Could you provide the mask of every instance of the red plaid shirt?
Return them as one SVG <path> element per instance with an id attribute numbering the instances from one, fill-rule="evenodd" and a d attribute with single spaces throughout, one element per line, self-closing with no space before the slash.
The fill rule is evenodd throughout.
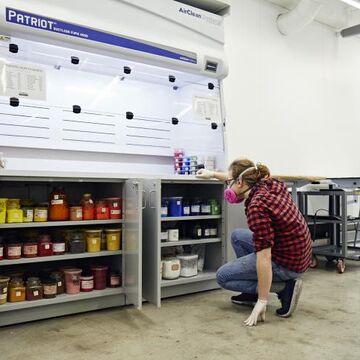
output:
<path id="1" fill-rule="evenodd" d="M 272 178 L 268 178 L 261 181 L 252 188 L 248 198 L 245 203 L 245 210 L 249 228 L 253 233 L 253 239 L 255 252 L 272 247 L 272 260 L 276 263 L 292 271 L 300 273 L 304 272 L 309 268 L 312 255 L 312 243 L 310 233 L 305 220 L 293 201 L 289 192 L 285 184 Z"/>

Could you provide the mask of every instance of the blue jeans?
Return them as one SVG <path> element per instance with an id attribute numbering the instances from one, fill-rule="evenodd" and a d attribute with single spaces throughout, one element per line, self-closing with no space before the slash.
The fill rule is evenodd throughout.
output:
<path id="1" fill-rule="evenodd" d="M 253 236 L 251 231 L 247 229 L 237 229 L 233 231 L 231 238 L 231 243 L 236 255 L 237 259 L 224 265 L 217 270 L 217 281 L 220 286 L 225 289 L 242 293 L 257 294 L 257 284 L 256 255 L 254 252 L 254 248 L 252 238 Z M 284 281 L 294 279 L 300 276 L 300 274 L 289 270 L 279 265 L 272 261 L 273 283 L 284 283 Z"/>

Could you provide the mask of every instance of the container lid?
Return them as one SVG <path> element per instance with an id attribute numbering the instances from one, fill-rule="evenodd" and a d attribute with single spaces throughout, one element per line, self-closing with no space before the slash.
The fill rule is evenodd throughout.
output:
<path id="1" fill-rule="evenodd" d="M 74 205 L 76 206 L 70 206 L 70 209 L 78 209 L 76 210 L 81 209 L 83 208 L 80 206 Z"/>
<path id="2" fill-rule="evenodd" d="M 170 197 L 167 199 L 172 200 L 176 200 L 174 201 L 178 200 L 182 200 L 184 198 L 182 197 Z"/>
<path id="3" fill-rule="evenodd" d="M 101 200 L 110 201 L 120 201 L 123 199 L 119 197 L 111 197 L 109 198 L 105 198 Z"/>
<path id="4" fill-rule="evenodd" d="M 6 282 L 6 283 L 10 281 L 10 277 L 2 275 L 0 275 L 0 283 L 2 283 Z"/>
<path id="5" fill-rule="evenodd" d="M 93 275 L 85 274 L 87 275 L 81 275 L 80 278 L 82 280 L 93 280 Z"/>
<path id="6" fill-rule="evenodd" d="M 75 273 L 81 273 L 82 271 L 82 269 L 76 268 L 66 268 L 68 269 L 63 269 L 64 274 L 65 273 L 70 273 L 68 274 Z"/>
<path id="7" fill-rule="evenodd" d="M 112 229 L 105 229 L 105 232 L 108 233 L 120 232 L 122 230 L 119 228 L 114 228 Z"/>
<path id="8" fill-rule="evenodd" d="M 101 234 L 102 230 L 100 229 L 95 229 L 91 230 L 85 230 L 85 233 L 99 233 L 100 232 Z"/>
<path id="9" fill-rule="evenodd" d="M 106 265 L 95 265 L 91 267 L 91 270 L 108 270 L 108 266 Z"/>
<path id="10" fill-rule="evenodd" d="M 198 259 L 198 255 L 196 254 L 190 254 L 186 255 L 177 255 L 177 258 L 181 260 L 193 260 Z"/>

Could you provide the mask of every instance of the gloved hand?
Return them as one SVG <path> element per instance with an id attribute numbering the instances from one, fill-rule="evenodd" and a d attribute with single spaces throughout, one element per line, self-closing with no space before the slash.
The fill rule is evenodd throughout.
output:
<path id="1" fill-rule="evenodd" d="M 196 174 L 196 177 L 206 179 L 210 179 L 214 177 L 214 171 L 210 171 L 206 169 L 199 169 Z"/>
<path id="2" fill-rule="evenodd" d="M 248 326 L 256 326 L 257 324 L 258 319 L 259 317 L 259 321 L 265 321 L 265 317 L 267 302 L 266 300 L 261 300 L 259 298 L 255 306 L 254 307 L 252 312 L 248 319 L 244 321 L 245 325 Z"/>

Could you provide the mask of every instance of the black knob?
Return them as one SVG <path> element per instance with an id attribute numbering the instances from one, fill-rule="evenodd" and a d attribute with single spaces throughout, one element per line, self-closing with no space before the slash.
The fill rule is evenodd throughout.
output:
<path id="1" fill-rule="evenodd" d="M 75 56 L 71 56 L 71 63 L 76 65 L 79 64 L 79 58 Z"/>
<path id="2" fill-rule="evenodd" d="M 177 125 L 179 122 L 178 118 L 174 117 L 172 119 L 172 123 L 173 125 Z"/>
<path id="3" fill-rule="evenodd" d="M 174 83 L 176 79 L 176 77 L 172 75 L 169 75 L 169 82 L 170 82 Z"/>
<path id="4" fill-rule="evenodd" d="M 16 44 L 11 43 L 10 45 L 9 43 L 9 52 L 14 53 L 18 53 L 18 45 Z"/>
<path id="5" fill-rule="evenodd" d="M 213 122 L 211 124 L 211 128 L 214 130 L 216 130 L 218 126 L 217 123 Z"/>
<path id="6" fill-rule="evenodd" d="M 125 74 L 130 74 L 131 72 L 131 68 L 127 66 L 124 66 L 123 70 Z"/>
<path id="7" fill-rule="evenodd" d="M 81 107 L 78 105 L 73 105 L 73 113 L 78 113 L 76 114 L 81 113 Z"/>
<path id="8" fill-rule="evenodd" d="M 19 106 L 19 99 L 15 97 L 11 97 L 9 103 L 11 104 L 9 105 L 15 107 Z"/>
<path id="9" fill-rule="evenodd" d="M 126 118 L 129 119 L 133 119 L 134 115 L 132 112 L 128 111 L 127 113 L 126 111 Z"/>
<path id="10" fill-rule="evenodd" d="M 214 88 L 214 84 L 212 83 L 208 83 L 208 89 L 213 90 Z"/>

